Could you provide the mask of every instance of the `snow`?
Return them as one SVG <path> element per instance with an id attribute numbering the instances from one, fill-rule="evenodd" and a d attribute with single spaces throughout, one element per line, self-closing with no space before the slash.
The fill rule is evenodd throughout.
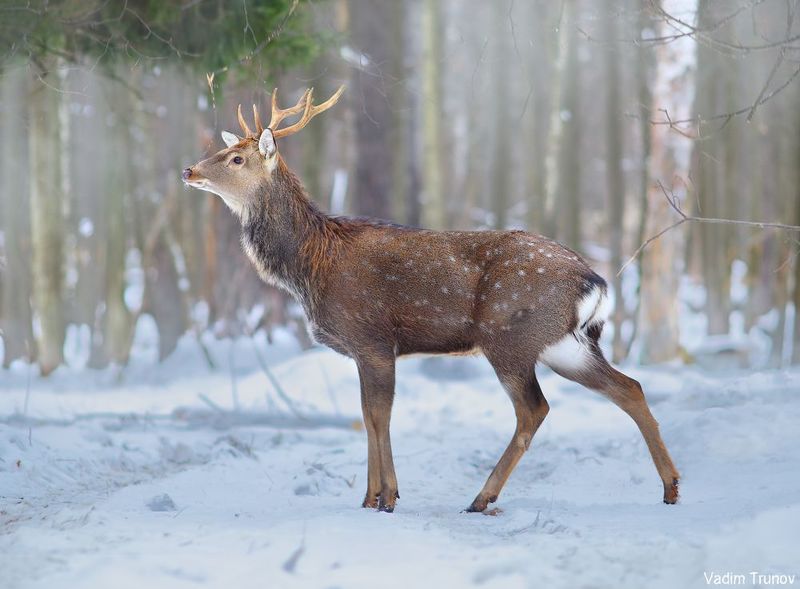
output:
<path id="1" fill-rule="evenodd" d="M 194 339 L 184 338 L 174 356 L 155 367 L 148 350 L 138 350 L 125 372 L 59 369 L 51 379 L 38 379 L 21 364 L 0 373 L 0 588 L 319 587 L 705 587 L 704 573 L 800 574 L 797 548 L 800 537 L 800 428 L 800 370 L 714 373 L 681 366 L 625 369 L 643 385 L 667 445 L 682 475 L 681 500 L 675 507 L 661 504 L 662 488 L 643 441 L 629 418 L 608 401 L 541 368 L 538 373 L 552 410 L 499 498 L 496 517 L 461 513 L 478 491 L 513 434 L 513 409 L 487 362 L 480 358 L 414 358 L 399 362 L 392 437 L 401 498 L 393 515 L 361 509 L 366 476 L 366 438 L 361 424 L 357 372 L 353 362 L 321 348 L 301 353 L 288 333 L 277 333 L 271 346 L 261 334 L 254 340 L 204 341 L 219 368 L 209 370 Z M 277 387 L 259 365 L 263 360 Z"/>

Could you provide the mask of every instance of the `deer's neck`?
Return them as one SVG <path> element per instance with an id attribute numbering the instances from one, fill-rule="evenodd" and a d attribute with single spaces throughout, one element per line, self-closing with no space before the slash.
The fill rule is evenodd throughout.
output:
<path id="1" fill-rule="evenodd" d="M 302 304 L 307 314 L 313 316 L 319 297 L 327 278 L 327 270 L 334 257 L 342 238 L 340 225 L 317 208 L 307 195 L 300 181 L 281 160 L 278 164 L 272 183 L 261 192 L 258 206 L 249 212 L 243 225 L 242 241 L 246 253 L 263 279 L 288 291 Z"/>

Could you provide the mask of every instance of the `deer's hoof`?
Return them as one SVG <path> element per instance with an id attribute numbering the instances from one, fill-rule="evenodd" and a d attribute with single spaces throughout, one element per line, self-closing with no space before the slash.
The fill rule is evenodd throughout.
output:
<path id="1" fill-rule="evenodd" d="M 665 484 L 664 495 L 663 500 L 665 504 L 674 504 L 678 502 L 679 496 L 679 479 L 675 478 L 670 484 Z"/>
<path id="2" fill-rule="evenodd" d="M 362 508 L 371 508 L 373 509 L 378 508 L 379 503 L 378 500 L 378 494 L 371 495 L 368 491 L 362 504 Z"/>
<path id="3" fill-rule="evenodd" d="M 497 495 L 485 498 L 479 495 L 465 511 L 465 512 L 470 513 L 483 513 L 487 508 L 489 504 L 495 502 L 497 499 Z"/>
<path id="4" fill-rule="evenodd" d="M 378 501 L 378 511 L 390 513 L 394 512 L 396 501 L 399 497 L 399 493 L 396 491 L 385 491 L 380 494 Z"/>

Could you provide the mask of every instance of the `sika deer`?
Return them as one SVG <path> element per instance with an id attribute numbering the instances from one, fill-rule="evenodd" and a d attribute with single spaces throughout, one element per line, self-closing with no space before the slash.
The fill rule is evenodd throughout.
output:
<path id="1" fill-rule="evenodd" d="M 485 354 L 514 405 L 517 424 L 513 438 L 468 511 L 483 511 L 494 501 L 549 411 L 535 374 L 535 363 L 542 362 L 559 374 L 607 396 L 632 418 L 642 433 L 663 484 L 665 503 L 678 501 L 678 474 L 664 445 L 639 383 L 610 366 L 597 345 L 606 315 L 606 283 L 575 252 L 547 238 L 520 231 L 428 231 L 369 219 L 328 216 L 319 210 L 278 153 L 276 140 L 301 130 L 316 115 L 334 105 L 342 93 L 342 87 L 328 101 L 314 107 L 309 89 L 292 108 L 279 109 L 273 92 L 271 124 L 264 129 L 254 105 L 255 130 L 249 128 L 239 108 L 238 116 L 244 137 L 222 132 L 227 148 L 183 171 L 184 183 L 219 195 L 242 222 L 242 246 L 262 279 L 286 289 L 304 306 L 314 338 L 356 361 L 360 378 L 362 407 L 368 442 L 368 478 L 364 506 L 392 512 L 399 496 L 388 429 L 393 401 L 396 358 L 413 353 L 443 354 L 477 352 Z M 292 126 L 278 128 L 285 117 L 303 114 Z"/>

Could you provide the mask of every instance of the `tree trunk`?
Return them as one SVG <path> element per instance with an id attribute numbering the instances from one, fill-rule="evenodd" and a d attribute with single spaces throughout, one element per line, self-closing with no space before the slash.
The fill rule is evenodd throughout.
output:
<path id="1" fill-rule="evenodd" d="M 419 109 L 419 100 L 417 96 L 409 93 L 408 100 L 409 116 L 406 123 L 407 139 L 405 146 L 407 153 L 406 157 L 408 182 L 407 189 L 405 194 L 406 204 L 405 222 L 412 227 L 418 227 L 422 225 L 422 209 L 421 202 L 422 182 L 419 159 L 416 147 L 417 141 L 417 128 L 415 123 Z"/>
<path id="2" fill-rule="evenodd" d="M 608 228 L 611 270 L 615 304 L 612 315 L 614 330 L 612 345 L 612 355 L 614 362 L 620 362 L 625 356 L 626 351 L 622 337 L 622 327 L 625 317 L 625 307 L 622 295 L 622 279 L 618 272 L 622 265 L 622 239 L 624 231 L 624 212 L 625 200 L 624 179 L 621 165 L 622 151 L 622 114 L 619 109 L 620 99 L 619 53 L 606 47 L 605 51 L 606 73 L 606 172 L 608 207 Z M 616 2 L 612 0 L 605 0 L 606 24 L 606 37 L 613 40 L 618 36 L 615 13 Z"/>
<path id="3" fill-rule="evenodd" d="M 389 3 L 375 3 L 365 4 L 351 0 L 350 14 L 352 35 L 355 48 L 367 57 L 353 72 L 353 94 L 359 106 L 355 122 L 356 132 L 357 158 L 354 182 L 355 209 L 358 214 L 387 219 L 391 217 L 390 199 L 392 192 L 392 148 L 389 142 L 393 119 L 393 115 L 387 95 L 390 89 L 381 73 L 391 55 L 391 37 L 385 33 L 384 27 L 391 15 Z"/>
<path id="4" fill-rule="evenodd" d="M 558 200 L 561 192 L 560 158 L 562 153 L 563 123 L 562 111 L 563 105 L 563 80 L 567 64 L 567 57 L 570 52 L 570 43 L 575 42 L 570 26 L 573 21 L 575 0 L 564 0 L 556 26 L 557 34 L 553 52 L 552 67 L 549 84 L 550 88 L 549 104 L 550 110 L 547 146 L 547 152 L 545 156 L 545 218 L 542 224 L 546 235 L 557 235 L 558 223 L 557 213 L 559 206 Z"/>
<path id="5" fill-rule="evenodd" d="M 407 146 L 408 138 L 409 116 L 408 104 L 409 94 L 403 81 L 408 77 L 408 70 L 405 63 L 407 53 L 405 12 L 407 8 L 405 3 L 399 1 L 390 3 L 390 21 L 388 34 L 390 49 L 388 66 L 391 78 L 389 100 L 392 122 L 388 140 L 392 151 L 392 174 L 390 202 L 392 207 L 392 218 L 401 221 L 407 217 L 409 181 L 408 172 L 410 154 Z"/>
<path id="6" fill-rule="evenodd" d="M 3 130 L 0 177 L 0 226 L 3 236 L 2 250 L 0 254 L 0 280 L 2 288 L 0 292 L 0 334 L 4 345 L 3 366 L 8 367 L 14 359 L 24 358 L 31 361 L 35 355 L 35 345 L 32 327 L 30 257 L 30 234 L 24 228 L 30 225 L 29 204 L 25 196 L 27 189 L 27 175 L 19 172 L 26 164 L 24 155 L 25 122 L 20 113 L 25 109 L 25 77 L 20 71 L 11 69 L 5 72 L 2 81 L 2 97 L 0 101 L 0 126 Z"/>
<path id="7" fill-rule="evenodd" d="M 30 78 L 28 102 L 29 124 L 29 162 L 33 287 L 33 299 L 35 312 L 39 327 L 37 338 L 39 364 L 42 375 L 47 375 L 58 367 L 63 361 L 63 347 L 65 336 L 65 324 L 62 292 L 64 272 L 63 262 L 64 242 L 64 231 L 61 157 L 67 157 L 67 153 L 60 153 L 61 143 L 59 139 L 59 93 L 50 86 L 58 84 L 53 73 L 41 72 L 41 76 L 47 76 L 49 84 L 42 83 L 38 76 L 32 74 Z"/>
<path id="8" fill-rule="evenodd" d="M 692 228 L 700 248 L 701 275 L 706 291 L 705 313 L 708 319 L 708 334 L 725 334 L 729 332 L 729 319 L 731 310 L 730 291 L 730 243 L 731 229 L 726 225 L 702 224 Z M 717 122 L 707 130 L 701 127 L 701 131 L 709 131 L 713 133 L 699 145 L 694 157 L 696 170 L 693 175 L 698 192 L 697 201 L 702 208 L 702 215 L 713 217 L 731 217 L 728 201 L 736 198 L 736 184 L 728 181 L 734 171 L 727 166 L 732 150 L 734 124 L 716 131 Z M 698 51 L 698 90 L 695 101 L 694 116 L 706 117 L 736 109 L 730 102 L 732 80 L 727 56 L 721 56 L 719 52 L 706 46 L 699 46 Z M 711 26 L 723 16 L 706 0 L 701 0 L 698 7 L 698 21 L 701 26 Z"/>
<path id="9" fill-rule="evenodd" d="M 535 50 L 529 51 L 527 67 L 529 77 L 528 102 L 525 114 L 524 131 L 524 141 L 525 151 L 531 158 L 524 173 L 525 195 L 527 202 L 527 230 L 539 233 L 544 232 L 546 190 L 545 185 L 545 163 L 547 147 L 548 112 L 547 103 L 538 90 L 542 80 L 547 78 L 542 73 L 542 52 L 547 49 L 550 11 L 537 4 L 528 4 L 529 15 L 535 28 Z"/>
<path id="10" fill-rule="evenodd" d="M 493 146 L 490 172 L 491 184 L 489 188 L 494 218 L 494 227 L 501 230 L 506 228 L 508 221 L 509 196 L 510 184 L 509 153 L 510 131 L 509 126 L 508 105 L 502 102 L 494 104 L 492 130 Z M 497 0 L 492 8 L 494 57 L 492 92 L 501 97 L 509 97 L 509 85 L 507 79 L 507 65 L 504 59 L 507 49 L 504 41 L 509 34 L 507 27 L 508 3 Z"/>
<path id="11" fill-rule="evenodd" d="M 793 339 L 792 364 L 800 364 L 800 255 L 796 255 L 794 262 L 794 283 L 793 298 L 794 314 Z M 795 224 L 800 226 L 800 184 L 796 184 L 794 189 L 795 191 Z M 795 155 L 796 167 L 800 170 L 800 145 L 796 145 Z"/>
<path id="12" fill-rule="evenodd" d="M 424 0 L 422 8 L 423 64 L 422 96 L 423 122 L 423 183 L 426 223 L 431 228 L 440 229 L 448 226 L 446 203 L 442 183 L 443 160 L 442 155 L 441 134 L 442 104 L 440 88 L 441 75 L 440 70 L 441 51 L 440 47 L 441 33 L 439 6 L 438 0 Z"/>
<path id="13" fill-rule="evenodd" d="M 686 232 L 682 226 L 650 244 L 642 259 L 642 275 L 640 321 L 641 361 L 645 363 L 666 362 L 679 356 L 678 290 L 684 257 Z M 652 129 L 649 171 L 647 234 L 651 235 L 663 228 L 674 216 L 661 188 L 676 195 L 684 207 L 689 208 L 690 200 L 686 198 L 692 145 L 692 140 L 666 125 L 657 125 Z M 657 46 L 657 55 L 654 112 L 666 112 L 672 120 L 690 119 L 694 94 L 694 70 L 696 62 L 696 44 L 690 37 L 682 37 L 670 43 Z M 664 0 L 663 7 L 670 14 L 685 14 L 697 12 L 694 0 Z M 673 27 L 662 19 L 657 34 L 663 36 L 674 34 Z"/>
<path id="14" fill-rule="evenodd" d="M 557 221 L 558 239 L 572 248 L 580 249 L 581 225 L 581 215 L 580 198 L 581 180 L 580 134 L 581 130 L 580 113 L 579 69 L 576 24 L 576 0 L 565 0 L 565 21 L 561 23 L 567 38 L 567 42 L 562 84 L 561 103 L 559 117 L 562 121 L 562 134 L 557 158 L 558 182 L 557 194 L 553 195 Z"/>
<path id="15" fill-rule="evenodd" d="M 131 316 L 124 300 L 127 241 L 125 203 L 129 198 L 132 185 L 130 175 L 133 159 L 129 149 L 131 142 L 129 131 L 131 121 L 127 117 L 134 111 L 129 90 L 116 81 L 110 81 L 107 95 L 111 100 L 111 107 L 115 112 L 114 125 L 108 132 L 111 158 L 105 166 L 107 177 L 107 191 L 104 196 L 107 228 L 105 283 L 105 335 L 104 342 L 107 357 L 112 361 L 122 365 L 127 364 L 132 340 L 131 335 Z"/>
<path id="16" fill-rule="evenodd" d="M 647 228 L 648 210 L 648 165 L 651 153 L 651 138 L 652 98 L 650 86 L 650 80 L 654 67 L 651 48 L 636 46 L 636 71 L 639 143 L 641 151 L 641 164 L 637 194 L 639 207 L 635 244 L 641 244 L 646 238 L 645 233 Z M 641 299 L 641 274 L 636 299 L 636 307 L 630 318 L 633 324 L 631 336 L 626 343 L 625 358 L 630 354 L 632 345 L 636 341 L 639 327 Z M 650 29 L 654 25 L 646 10 L 639 10 L 639 17 L 636 23 L 635 37 L 639 38 L 644 30 Z M 639 9 L 638 0 L 632 0 L 631 8 Z"/>

